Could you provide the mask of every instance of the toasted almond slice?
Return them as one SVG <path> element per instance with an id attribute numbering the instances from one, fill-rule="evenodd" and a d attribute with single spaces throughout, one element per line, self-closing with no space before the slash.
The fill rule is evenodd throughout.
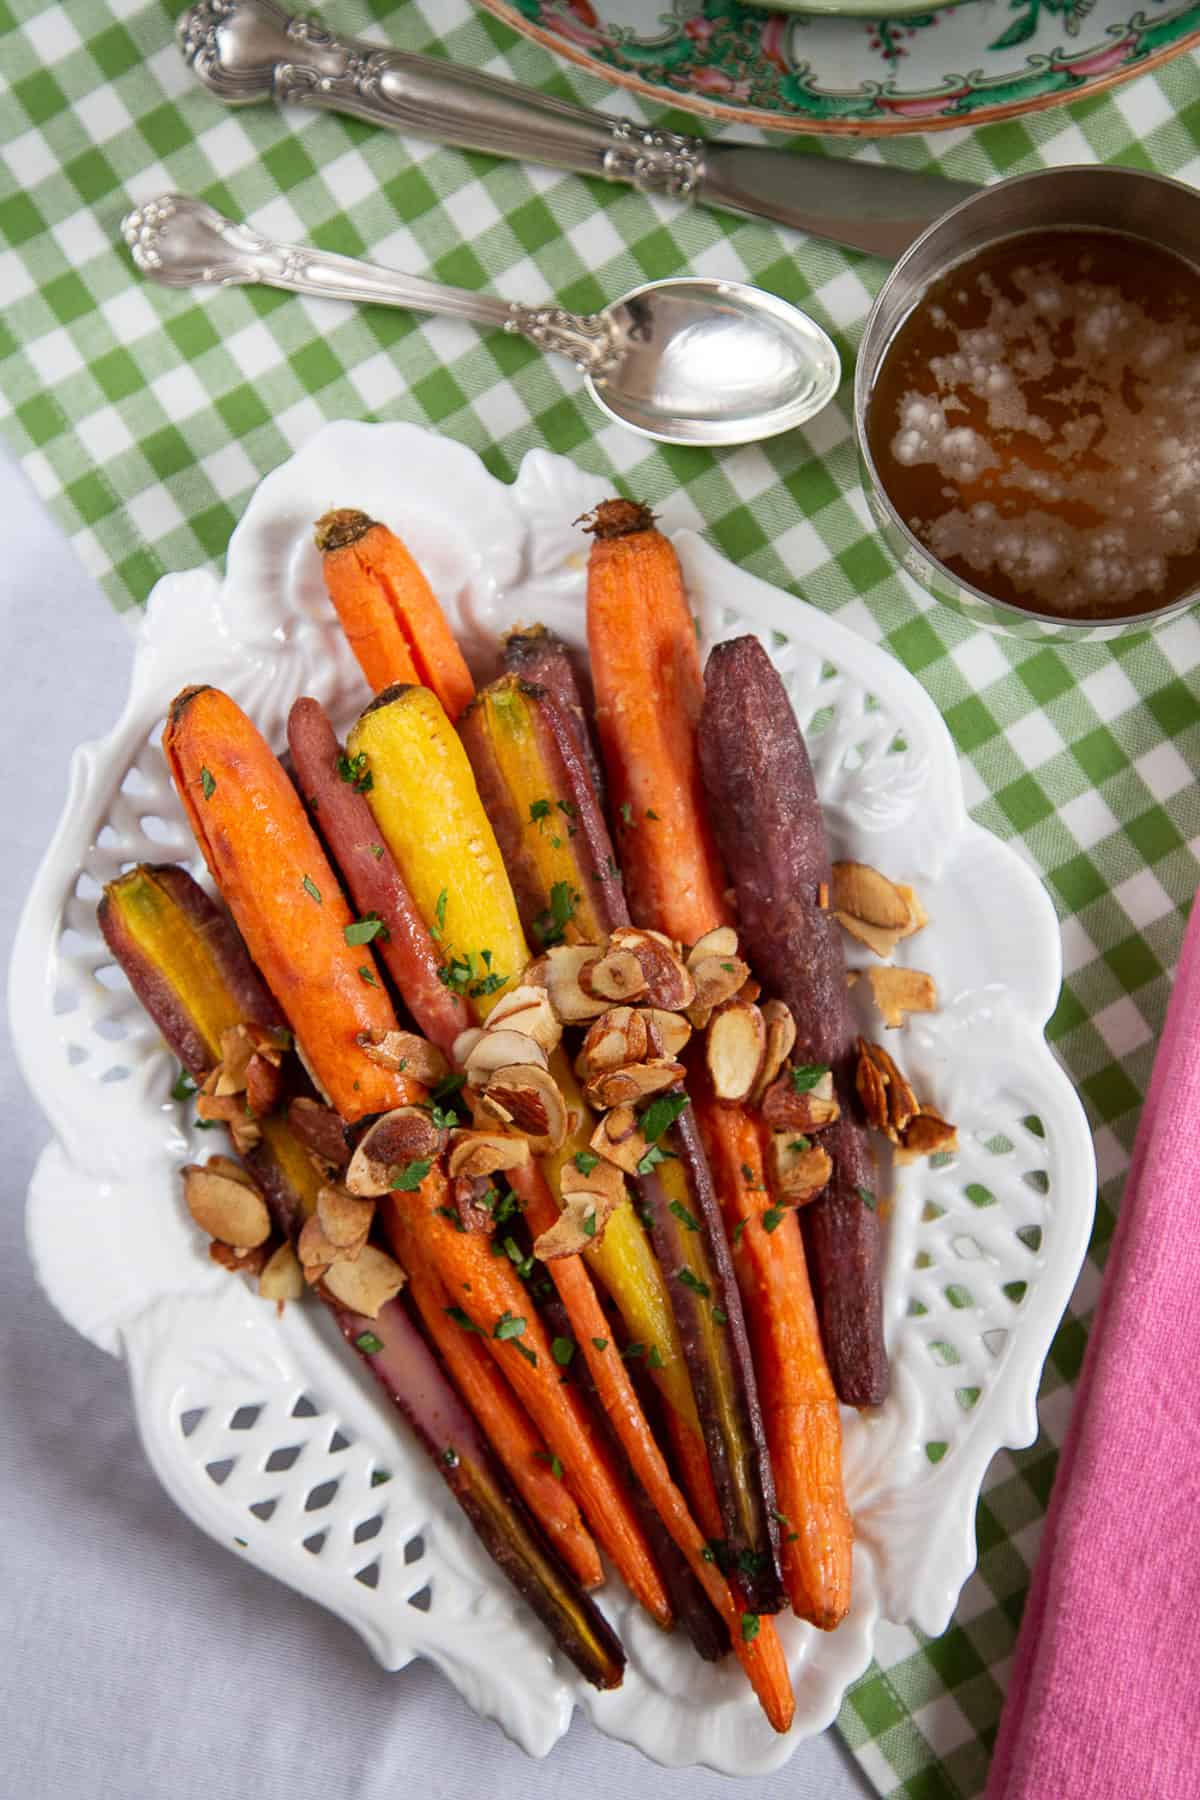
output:
<path id="1" fill-rule="evenodd" d="M 656 1058 L 642 1063 L 599 1074 L 585 1085 L 585 1095 L 592 1104 L 604 1109 L 615 1106 L 630 1105 L 682 1083 L 685 1072 L 682 1065 L 672 1059 Z"/>
<path id="2" fill-rule="evenodd" d="M 450 1073 L 450 1065 L 444 1054 L 437 1046 L 418 1034 L 397 1029 L 375 1034 L 360 1033 L 358 1042 L 370 1060 L 394 1072 L 403 1072 L 425 1086 L 435 1086 Z"/>
<path id="3" fill-rule="evenodd" d="M 548 1056 L 557 1047 L 562 1037 L 562 1028 L 545 988 L 525 982 L 502 995 L 489 1014 L 488 1029 L 493 1032 L 502 1026 L 532 1038 Z"/>
<path id="4" fill-rule="evenodd" d="M 454 1063 L 458 1069 L 462 1067 L 471 1051 L 484 1034 L 484 1027 L 469 1027 L 457 1036 L 452 1046 L 452 1055 Z"/>
<path id="5" fill-rule="evenodd" d="M 559 1178 L 559 1187 L 563 1200 L 576 1193 L 599 1193 L 605 1196 L 611 1209 L 620 1204 L 626 1193 L 624 1177 L 620 1168 L 607 1159 L 599 1160 L 585 1175 L 572 1158 L 563 1163 Z"/>
<path id="6" fill-rule="evenodd" d="M 530 1150 L 539 1155 L 559 1148 L 565 1139 L 568 1127 L 567 1110 L 561 1094 L 553 1079 L 545 1069 L 532 1064 L 516 1064 L 496 1071 L 489 1079 L 483 1095 L 491 1108 L 498 1109 L 514 1132 L 528 1139 Z"/>
<path id="7" fill-rule="evenodd" d="M 344 1250 L 366 1239 L 374 1216 L 375 1202 L 370 1198 L 358 1198 L 340 1186 L 330 1185 L 319 1189 L 317 1201 L 317 1215 L 326 1239 L 340 1250 Z"/>
<path id="8" fill-rule="evenodd" d="M 535 1239 L 534 1255 L 543 1262 L 579 1254 L 602 1240 L 605 1224 L 613 1209 L 601 1191 L 577 1191 L 565 1199 L 563 1209 L 557 1221 Z"/>
<path id="9" fill-rule="evenodd" d="M 659 1008 L 642 1009 L 646 1021 L 650 1051 L 654 1055 L 677 1059 L 690 1040 L 692 1033 L 692 1028 L 686 1017 L 680 1013 Z"/>
<path id="10" fill-rule="evenodd" d="M 208 1158 L 205 1165 L 206 1170 L 224 1177 L 256 1192 L 259 1191 L 256 1184 L 241 1163 L 221 1154 L 217 1154 Z"/>
<path id="11" fill-rule="evenodd" d="M 909 923 L 903 934 L 907 938 L 928 926 L 929 917 L 914 889 L 909 885 L 897 883 L 897 890 L 903 897 L 909 909 Z"/>
<path id="12" fill-rule="evenodd" d="M 212 1238 L 209 1243 L 208 1252 L 210 1259 L 230 1272 L 235 1273 L 258 1275 L 269 1261 L 272 1251 L 271 1241 L 252 1248 L 238 1248 Z"/>
<path id="13" fill-rule="evenodd" d="M 246 1072 L 255 1047 L 249 1031 L 243 1023 L 223 1030 L 219 1040 L 220 1062 L 214 1073 L 211 1091 L 220 1097 L 242 1093 L 246 1087 Z"/>
<path id="14" fill-rule="evenodd" d="M 717 1007 L 739 995 L 749 976 L 749 966 L 738 957 L 703 957 L 690 966 L 690 972 L 695 984 L 695 996 L 687 1009 L 687 1016 L 696 1029 L 703 1029 Z"/>
<path id="15" fill-rule="evenodd" d="M 580 984 L 585 993 L 607 1002 L 633 1000 L 645 994 L 649 985 L 639 961 L 632 951 L 615 949 L 583 967 L 580 973 Z"/>
<path id="16" fill-rule="evenodd" d="M 451 1133 L 448 1169 L 451 1177 L 472 1180 L 524 1166 L 531 1160 L 528 1139 L 487 1131 L 460 1129 Z"/>
<path id="17" fill-rule="evenodd" d="M 630 926 L 620 926 L 611 933 L 607 959 L 626 953 L 632 954 L 639 966 L 644 984 L 640 991 L 650 1006 L 668 1011 L 684 1011 L 696 998 L 695 984 L 673 941 L 661 933 Z"/>
<path id="18" fill-rule="evenodd" d="M 474 1045 L 467 1057 L 464 1065 L 469 1083 L 477 1087 L 485 1087 L 493 1074 L 498 1070 L 524 1064 L 532 1065 L 544 1070 L 547 1066 L 546 1053 L 535 1039 L 517 1031 L 502 1027 L 494 1031 L 488 1028 Z"/>
<path id="19" fill-rule="evenodd" d="M 350 1148 L 346 1140 L 341 1119 L 332 1107 L 305 1095 L 291 1100 L 288 1110 L 288 1122 L 294 1134 L 309 1149 L 321 1157 L 323 1161 L 333 1167 L 344 1168 L 350 1159 Z"/>
<path id="20" fill-rule="evenodd" d="M 495 1192 L 489 1177 L 461 1175 L 452 1181 L 451 1189 L 455 1212 L 463 1229 L 470 1232 L 491 1233 L 495 1230 L 494 1208 Z"/>
<path id="21" fill-rule="evenodd" d="M 860 1060 L 865 1053 L 878 1070 L 885 1084 L 887 1107 L 887 1126 L 896 1143 L 910 1120 L 922 1110 L 914 1091 L 887 1050 L 880 1044 L 867 1041 L 860 1037 L 856 1042 Z"/>
<path id="22" fill-rule="evenodd" d="M 639 1163 L 646 1154 L 647 1145 L 632 1107 L 626 1104 L 617 1106 L 601 1115 L 590 1140 L 590 1148 L 600 1156 L 629 1174 L 635 1174 Z"/>
<path id="23" fill-rule="evenodd" d="M 902 1146 L 896 1153 L 897 1163 L 907 1163 L 928 1156 L 957 1150 L 959 1146 L 957 1129 L 931 1108 L 922 1107 L 920 1113 L 911 1120 L 904 1132 Z"/>
<path id="24" fill-rule="evenodd" d="M 905 934 L 898 930 L 891 930 L 875 926 L 855 918 L 847 912 L 838 911 L 833 915 L 851 937 L 867 946 L 880 959 L 886 961 L 893 955 L 898 943 Z"/>
<path id="25" fill-rule="evenodd" d="M 541 986 L 546 989 L 556 1017 L 565 1024 L 583 1023 L 605 1011 L 609 1001 L 596 999 L 579 985 L 581 972 L 601 957 L 604 947 L 596 945 L 562 945 L 551 948 L 524 971 L 523 984 Z"/>
<path id="26" fill-rule="evenodd" d="M 735 930 L 728 926 L 720 926 L 706 933 L 690 948 L 686 959 L 688 968 L 694 971 L 698 964 L 708 958 L 729 961 L 738 956 L 738 938 Z"/>
<path id="27" fill-rule="evenodd" d="M 295 1252 L 290 1244 L 284 1243 L 277 1248 L 263 1267 L 259 1276 L 258 1291 L 261 1298 L 279 1303 L 298 1300 L 302 1297 L 304 1287 L 303 1272 Z"/>
<path id="28" fill-rule="evenodd" d="M 269 1116 L 278 1108 L 283 1094 L 283 1077 L 278 1067 L 256 1052 L 248 1062 L 246 1074 L 246 1099 L 251 1112 L 258 1118 Z"/>
<path id="29" fill-rule="evenodd" d="M 840 1116 L 840 1107 L 834 1094 L 832 1074 L 827 1071 L 812 1088 L 797 1092 L 788 1070 L 765 1091 L 761 1107 L 763 1119 L 773 1130 L 806 1133 L 819 1132 L 837 1121 Z"/>
<path id="30" fill-rule="evenodd" d="M 832 1162 L 826 1151 L 819 1146 L 813 1146 L 790 1132 L 773 1134 L 771 1145 L 772 1184 L 778 1196 L 788 1204 L 798 1206 L 806 1204 L 817 1197 L 827 1185 L 832 1175 Z"/>
<path id="31" fill-rule="evenodd" d="M 187 1165 L 183 1172 L 185 1201 L 193 1219 L 209 1236 L 235 1248 L 248 1249 L 264 1243 L 270 1235 L 271 1223 L 267 1207 L 261 1195 L 253 1185 L 231 1179 L 226 1173 L 197 1165 Z"/>
<path id="32" fill-rule="evenodd" d="M 774 999 L 763 1004 L 761 1010 L 766 1032 L 763 1062 L 747 1102 L 752 1106 L 760 1105 L 768 1087 L 775 1081 L 788 1059 L 794 1046 L 796 1035 L 795 1023 L 789 1008 L 782 1000 Z"/>
<path id="33" fill-rule="evenodd" d="M 704 1041 L 706 1065 L 715 1097 L 728 1104 L 739 1104 L 747 1099 L 754 1087 L 762 1064 L 766 1045 L 766 1026 L 758 1006 L 732 999 L 716 1011 L 709 1025 Z"/>
<path id="34" fill-rule="evenodd" d="M 643 1060 L 651 1053 L 646 1013 L 627 1005 L 612 1006 L 592 1022 L 585 1036 L 575 1070 L 585 1080 L 607 1069 L 614 1069 Z"/>
<path id="35" fill-rule="evenodd" d="M 891 930 L 904 930 L 908 927 L 910 913 L 908 903 L 894 883 L 870 866 L 856 861 L 843 861 L 832 864 L 832 896 L 834 908 L 868 924 Z"/>
<path id="36" fill-rule="evenodd" d="M 345 1185 L 353 1195 L 364 1198 L 376 1197 L 389 1193 L 394 1172 L 412 1161 L 428 1159 L 438 1155 L 444 1136 L 433 1124 L 428 1111 L 416 1106 L 405 1106 L 386 1113 L 373 1122 L 358 1143 L 345 1173 Z"/>
<path id="37" fill-rule="evenodd" d="M 339 1249 L 326 1238 L 318 1216 L 315 1212 L 304 1222 L 297 1240 L 297 1253 L 306 1282 L 313 1284 L 320 1280 L 339 1254 Z"/>
<path id="38" fill-rule="evenodd" d="M 938 1001 L 936 987 L 932 977 L 925 972 L 890 965 L 867 971 L 874 1002 L 884 1019 L 885 1026 L 890 1029 L 902 1027 L 906 1013 L 915 1012 L 927 1013 L 937 1011 Z"/>
<path id="39" fill-rule="evenodd" d="M 326 1271 L 323 1285 L 335 1299 L 351 1310 L 370 1318 L 376 1318 L 383 1306 L 400 1292 L 406 1279 L 403 1269 L 392 1258 L 371 1245 L 367 1245 L 355 1262 L 336 1262 Z"/>
<path id="40" fill-rule="evenodd" d="M 894 1132 L 889 1119 L 887 1080 L 860 1038 L 860 1048 L 855 1075 L 856 1089 L 868 1121 L 874 1128 L 891 1138 Z"/>

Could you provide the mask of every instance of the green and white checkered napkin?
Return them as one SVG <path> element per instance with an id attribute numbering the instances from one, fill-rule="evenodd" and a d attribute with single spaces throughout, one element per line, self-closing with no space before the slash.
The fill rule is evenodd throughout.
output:
<path id="1" fill-rule="evenodd" d="M 899 577 L 870 532 L 850 439 L 846 396 L 803 432 L 728 454 L 654 448 L 598 419 L 573 373 L 520 340 L 382 309 L 358 311 L 255 289 L 172 295 L 141 281 L 118 240 L 125 209 L 170 188 L 199 195 L 263 230 L 516 298 L 590 309 L 640 281 L 685 271 L 757 282 L 807 307 L 838 339 L 847 367 L 884 265 L 757 224 L 679 208 L 616 187 L 424 145 L 330 115 L 225 110 L 194 83 L 172 42 L 175 5 L 134 0 L 0 1 L 0 429 L 118 608 L 137 606 L 161 573 L 219 559 L 252 486 L 329 418 L 389 418 L 430 424 L 477 450 L 497 475 L 511 479 L 525 450 L 541 444 L 615 477 L 652 504 L 673 493 L 726 554 L 888 646 L 926 684 L 958 742 L 973 816 L 1019 846 L 1045 880 L 1062 916 L 1067 982 L 1050 1034 L 1083 1094 L 1097 1137 L 1102 1192 L 1090 1259 L 1046 1367 L 1036 1446 L 995 1460 L 978 1513 L 979 1566 L 943 1639 L 888 1629 L 877 1666 L 847 1696 L 839 1724 L 869 1778 L 887 1795 L 972 1797 L 982 1792 L 1017 1627 L 1185 918 L 1200 872 L 1193 770 L 1200 759 L 1200 627 L 1194 618 L 1110 645 L 1059 649 L 995 639 L 927 601 Z M 892 140 L 860 154 L 982 181 L 1049 163 L 1120 159 L 1200 182 L 1197 66 L 1187 57 L 1104 98 L 977 131 Z M 624 113 L 636 107 L 459 0 L 329 0 L 335 23 Z"/>

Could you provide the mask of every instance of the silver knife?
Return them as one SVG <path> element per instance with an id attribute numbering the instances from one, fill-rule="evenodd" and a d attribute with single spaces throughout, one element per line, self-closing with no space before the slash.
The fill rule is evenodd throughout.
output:
<path id="1" fill-rule="evenodd" d="M 292 17 L 274 0 L 201 0 L 180 18 L 177 33 L 183 55 L 205 87 L 231 105 L 271 100 L 345 112 L 374 123 L 465 149 L 531 161 L 628 184 L 636 189 L 771 220 L 852 248 L 895 259 L 934 218 L 977 190 L 968 184 L 885 166 L 799 155 L 747 144 L 695 138 L 616 119 L 448 62 L 389 49 L 363 39 L 339 37 L 310 17 Z"/>

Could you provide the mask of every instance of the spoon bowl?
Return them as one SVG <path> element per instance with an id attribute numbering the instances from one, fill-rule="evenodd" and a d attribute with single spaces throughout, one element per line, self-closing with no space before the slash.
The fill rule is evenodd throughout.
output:
<path id="1" fill-rule="evenodd" d="M 840 357 L 829 335 L 802 311 L 775 295 L 744 284 L 704 278 L 678 278 L 646 283 L 606 309 L 618 332 L 623 354 L 608 376 L 588 375 L 587 386 L 593 401 L 615 421 L 644 436 L 668 443 L 716 446 L 756 441 L 791 429 L 816 415 L 834 397 L 840 380 Z"/>
<path id="2" fill-rule="evenodd" d="M 823 329 L 788 301 L 749 285 L 704 278 L 677 278 L 647 283 L 596 314 L 578 316 L 554 305 L 527 306 L 306 246 L 277 243 L 186 195 L 166 194 L 128 214 L 121 227 L 138 269 L 166 286 L 262 284 L 320 297 L 390 305 L 455 317 L 525 335 L 541 349 L 567 355 L 585 376 L 590 396 L 609 418 L 644 436 L 671 444 L 719 446 L 753 442 L 786 431 L 816 415 L 835 394 L 841 375 L 837 349 Z"/>

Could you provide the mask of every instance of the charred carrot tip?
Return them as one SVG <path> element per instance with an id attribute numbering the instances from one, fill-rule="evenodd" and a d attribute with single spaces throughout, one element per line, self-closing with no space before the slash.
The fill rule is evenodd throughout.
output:
<path id="1" fill-rule="evenodd" d="M 211 684 L 193 684 L 181 690 L 175 697 L 171 703 L 168 716 L 170 725 L 178 722 L 187 708 L 197 697 L 210 689 Z"/>
<path id="2" fill-rule="evenodd" d="M 334 509 L 322 516 L 314 525 L 314 541 L 319 553 L 326 554 L 349 547 L 361 539 L 376 523 L 367 514 L 355 509 Z"/>
<path id="3" fill-rule="evenodd" d="M 583 515 L 576 523 L 581 524 L 584 530 L 600 540 L 610 540 L 655 528 L 655 516 L 650 508 L 640 503 L 620 498 L 599 503 L 592 513 Z"/>
<path id="4" fill-rule="evenodd" d="M 375 711 L 385 707 L 400 698 L 419 683 L 394 682 L 377 693 L 360 714 L 360 718 L 364 718 Z"/>

